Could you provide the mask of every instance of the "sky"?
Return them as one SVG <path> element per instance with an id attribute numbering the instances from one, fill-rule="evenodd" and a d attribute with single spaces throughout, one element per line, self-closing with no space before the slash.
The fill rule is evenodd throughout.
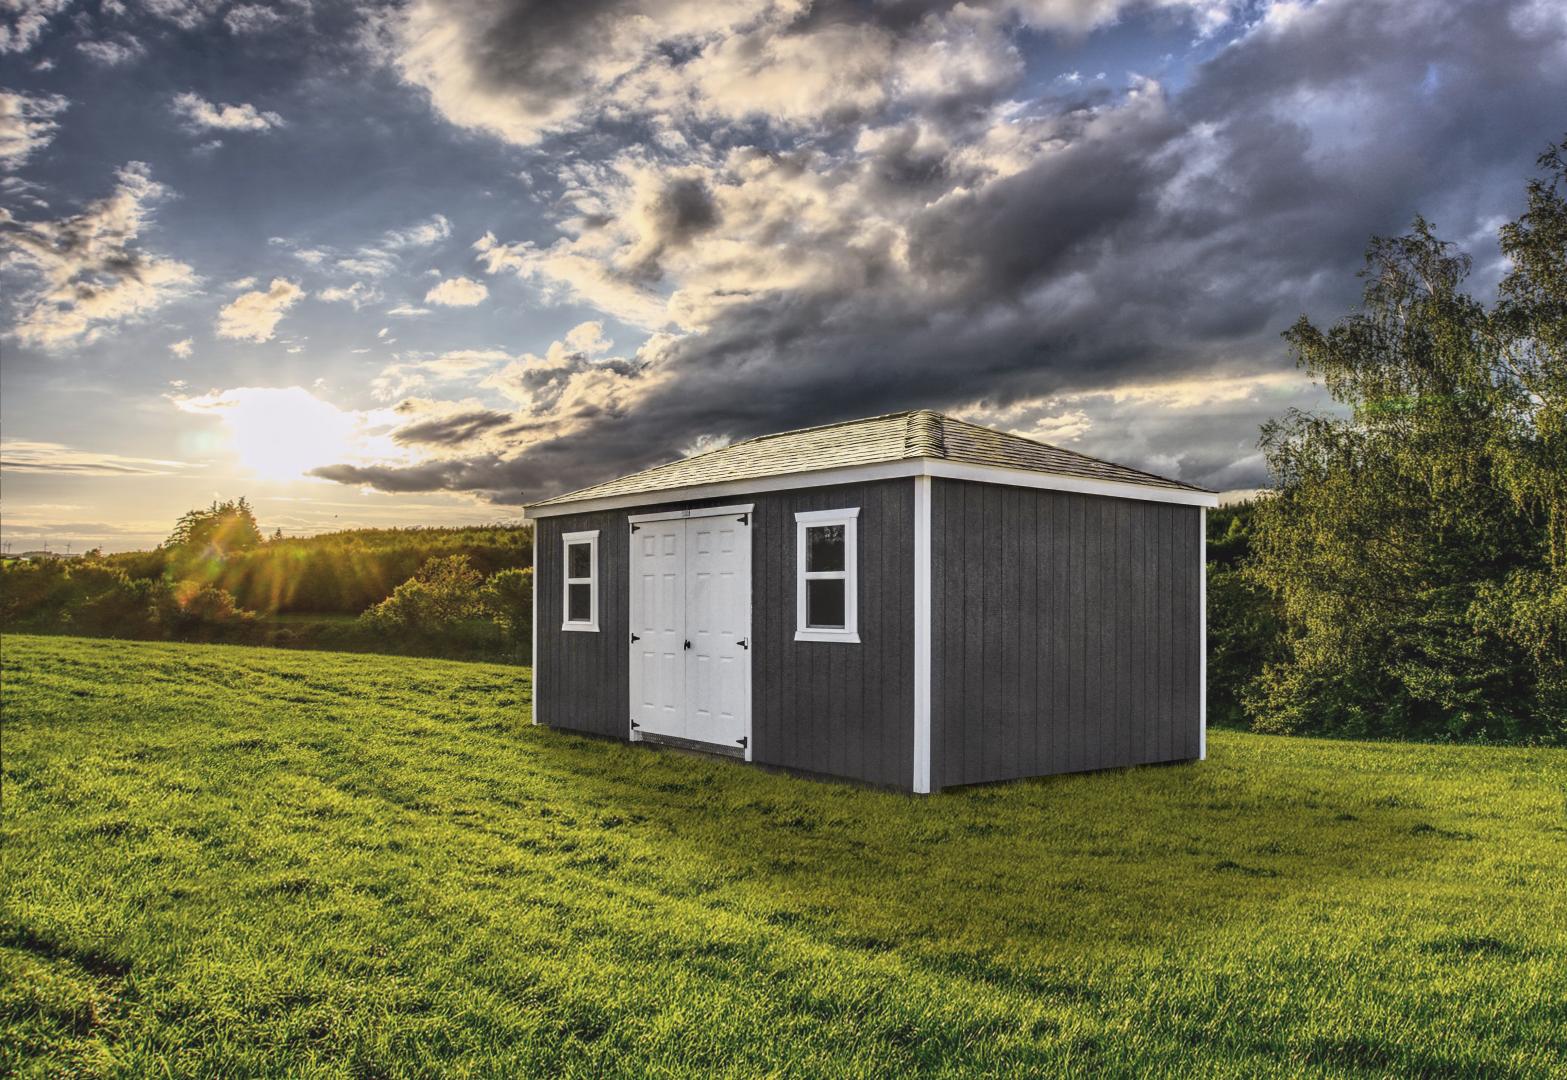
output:
<path id="1" fill-rule="evenodd" d="M 153 546 L 186 508 L 247 495 L 267 532 L 518 520 L 523 503 L 753 435 L 911 408 L 929 408 L 1226 492 L 1266 485 L 1258 426 L 1287 410 L 1332 407 L 1287 353 L 1279 334 L 1302 315 L 1329 323 L 1356 304 L 1367 239 L 1403 231 L 1418 212 L 1475 259 L 1474 289 L 1484 296 L 1503 272 L 1495 229 L 1519 211 L 1536 156 L 1567 129 L 1567 5 L 1557 0 L 1318 0 L 1014 0 L 835 2 L 804 0 L 411 0 L 405 3 L 196 0 L 0 0 L 0 532 L 11 549 Z"/>

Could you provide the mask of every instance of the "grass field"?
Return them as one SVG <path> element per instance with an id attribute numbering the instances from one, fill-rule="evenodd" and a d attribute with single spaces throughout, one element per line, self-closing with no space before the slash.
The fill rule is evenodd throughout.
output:
<path id="1" fill-rule="evenodd" d="M 32 1075 L 871 1075 L 919 1070 L 952 1075 L 1562 1075 L 1567 1072 L 1567 754 L 1555 751 L 1340 743 L 1213 732 L 1210 761 L 954 791 L 926 799 L 791 778 L 745 767 L 529 727 L 527 669 L 379 656 L 10 636 L 3 640 L 3 914 L 0 918 L 0 1071 Z"/>

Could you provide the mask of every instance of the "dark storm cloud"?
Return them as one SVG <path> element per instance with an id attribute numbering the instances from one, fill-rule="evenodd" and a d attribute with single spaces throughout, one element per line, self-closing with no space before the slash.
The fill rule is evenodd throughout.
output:
<path id="1" fill-rule="evenodd" d="M 476 490 L 505 503 L 537 498 L 670 458 L 701 435 L 744 436 L 904 407 L 983 403 L 992 410 L 1103 387 L 1288 369 L 1277 334 L 1303 311 L 1329 320 L 1356 300 L 1359 256 L 1369 236 L 1402 230 L 1416 211 L 1430 215 L 1447 236 L 1479 244 L 1486 223 L 1517 211 L 1530 162 L 1567 121 L 1567 23 L 1527 4 L 1323 3 L 1252 31 L 1217 52 L 1170 101 L 1156 86 L 1139 85 L 1126 103 L 1073 110 L 1055 103 L 1057 138 L 1022 167 L 987 183 L 974 180 L 975 132 L 946 129 L 947 139 L 922 139 L 916 127 L 885 128 L 853 165 L 863 181 L 841 199 L 861 199 L 865 221 L 898 213 L 905 259 L 871 233 L 832 252 L 843 276 L 799 281 L 725 306 L 662 349 L 656 363 L 666 376 L 635 403 L 509 456 L 489 453 L 407 469 L 335 467 L 319 474 L 391 490 Z M 1244 488 L 1264 479 L 1253 449 L 1256 423 L 1282 403 L 1258 398 L 1249 405 L 1165 418 L 1150 405 L 1137 440 L 1088 435 L 1094 451 L 1201 483 Z M 688 210 L 676 199 L 661 230 L 699 250 L 720 213 L 692 190 Z M 1130 423 L 1129 415 L 1090 401 L 1108 423 Z"/>
<path id="2" fill-rule="evenodd" d="M 510 414 L 491 410 L 478 409 L 461 412 L 451 415 L 417 421 L 398 428 L 391 433 L 394 441 L 404 445 L 456 446 L 471 442 L 486 433 L 509 424 L 512 418 Z"/>

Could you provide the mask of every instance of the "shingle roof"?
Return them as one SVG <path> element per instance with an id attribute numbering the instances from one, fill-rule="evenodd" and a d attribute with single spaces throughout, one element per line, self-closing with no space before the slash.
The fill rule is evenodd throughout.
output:
<path id="1" fill-rule="evenodd" d="M 539 507 L 617 496 L 668 491 L 693 486 L 919 458 L 933 458 L 968 464 L 995 466 L 1088 479 L 1200 492 L 1205 489 L 925 410 L 896 413 L 758 437 L 530 504 Z"/>

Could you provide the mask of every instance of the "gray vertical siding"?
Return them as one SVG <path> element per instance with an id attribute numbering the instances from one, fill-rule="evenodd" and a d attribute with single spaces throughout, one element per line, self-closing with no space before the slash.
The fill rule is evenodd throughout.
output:
<path id="1" fill-rule="evenodd" d="M 625 511 L 542 518 L 536 522 L 537 564 L 536 601 L 539 605 L 535 714 L 541 724 L 625 738 L 629 731 L 629 524 Z M 598 529 L 599 632 L 563 632 L 563 533 Z"/>
<path id="2" fill-rule="evenodd" d="M 629 727 L 629 514 L 747 502 L 754 504 L 752 608 L 753 760 L 762 763 L 906 788 L 912 785 L 913 480 L 901 479 L 837 487 L 766 493 L 695 502 L 653 504 L 628 510 L 545 518 L 538 521 L 539 565 L 538 717 L 548 725 L 625 738 Z M 794 642 L 796 618 L 796 512 L 858 507 L 858 591 L 860 644 Z M 562 632 L 561 533 L 591 529 L 600 530 L 600 633 Z"/>
<path id="3" fill-rule="evenodd" d="M 932 490 L 932 770 L 934 787 L 1198 757 L 1200 677 L 1199 508 L 937 479 Z"/>

